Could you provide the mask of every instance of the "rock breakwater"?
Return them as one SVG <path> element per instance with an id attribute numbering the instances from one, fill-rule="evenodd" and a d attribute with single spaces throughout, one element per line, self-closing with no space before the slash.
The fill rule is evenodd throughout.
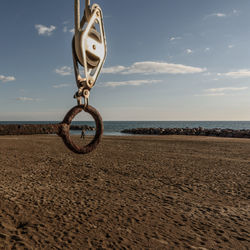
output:
<path id="1" fill-rule="evenodd" d="M 126 129 L 121 131 L 121 133 L 131 134 L 146 135 L 182 135 L 203 136 L 224 137 L 233 138 L 250 138 L 250 129 L 235 130 L 231 129 L 221 129 L 217 128 L 211 129 L 207 129 L 200 127 L 198 128 L 144 128 Z"/>
<path id="2" fill-rule="evenodd" d="M 56 125 L 48 124 L 11 124 L 7 125 L 0 125 L 0 136 L 3 135 L 25 135 L 44 134 L 52 134 L 56 133 L 54 128 L 52 127 Z M 76 130 L 83 131 L 81 130 L 88 131 L 94 131 L 95 129 L 96 128 L 86 125 L 71 125 L 70 128 L 70 130 Z"/>

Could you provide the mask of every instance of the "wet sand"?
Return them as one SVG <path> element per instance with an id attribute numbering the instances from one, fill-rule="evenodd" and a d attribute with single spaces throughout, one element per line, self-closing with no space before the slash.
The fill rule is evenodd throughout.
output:
<path id="1" fill-rule="evenodd" d="M 86 156 L 75 155 L 68 151 L 57 136 L 0 136 L 0 249 L 164 249 L 249 249 L 250 208 L 249 195 L 250 139 L 230 139 L 203 137 L 165 136 L 143 136 L 105 137 L 96 151 Z"/>

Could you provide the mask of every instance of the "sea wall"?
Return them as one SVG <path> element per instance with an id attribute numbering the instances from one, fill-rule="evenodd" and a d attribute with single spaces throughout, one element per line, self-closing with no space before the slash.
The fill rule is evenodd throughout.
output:
<path id="1" fill-rule="evenodd" d="M 240 138 L 250 138 L 250 129 L 239 130 L 227 129 L 221 129 L 217 128 L 211 129 L 207 129 L 201 127 L 197 128 L 144 128 L 126 129 L 120 132 L 123 133 L 130 134 L 151 135 L 182 135 L 203 136 L 209 136 L 219 137 Z"/>

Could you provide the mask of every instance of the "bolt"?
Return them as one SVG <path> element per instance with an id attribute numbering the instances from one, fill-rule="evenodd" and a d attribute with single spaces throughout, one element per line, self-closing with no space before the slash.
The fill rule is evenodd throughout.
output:
<path id="1" fill-rule="evenodd" d="M 91 85 L 92 84 L 92 80 L 89 80 L 89 84 Z"/>
<path id="2" fill-rule="evenodd" d="M 93 49 L 96 50 L 96 45 L 93 45 Z"/>

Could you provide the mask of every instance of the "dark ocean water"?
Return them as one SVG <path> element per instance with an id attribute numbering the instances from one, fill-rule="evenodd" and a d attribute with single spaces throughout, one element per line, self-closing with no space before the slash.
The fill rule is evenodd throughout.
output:
<path id="1" fill-rule="evenodd" d="M 250 121 L 104 121 L 104 135 L 124 135 L 120 133 L 123 129 L 140 128 L 186 128 L 190 128 L 201 127 L 211 129 L 211 128 L 232 129 L 237 129 L 235 130 L 244 129 L 250 129 Z M 23 122 L 17 121 L 8 122 L 6 121 L 0 121 L 0 124 L 39 124 L 54 123 L 58 123 L 55 121 L 44 121 L 40 122 L 28 121 Z M 72 124 L 79 125 L 84 125 L 94 126 L 94 122 L 87 121 L 85 122 L 81 122 L 77 121 Z M 73 134 L 80 134 L 80 131 L 72 131 Z"/>

